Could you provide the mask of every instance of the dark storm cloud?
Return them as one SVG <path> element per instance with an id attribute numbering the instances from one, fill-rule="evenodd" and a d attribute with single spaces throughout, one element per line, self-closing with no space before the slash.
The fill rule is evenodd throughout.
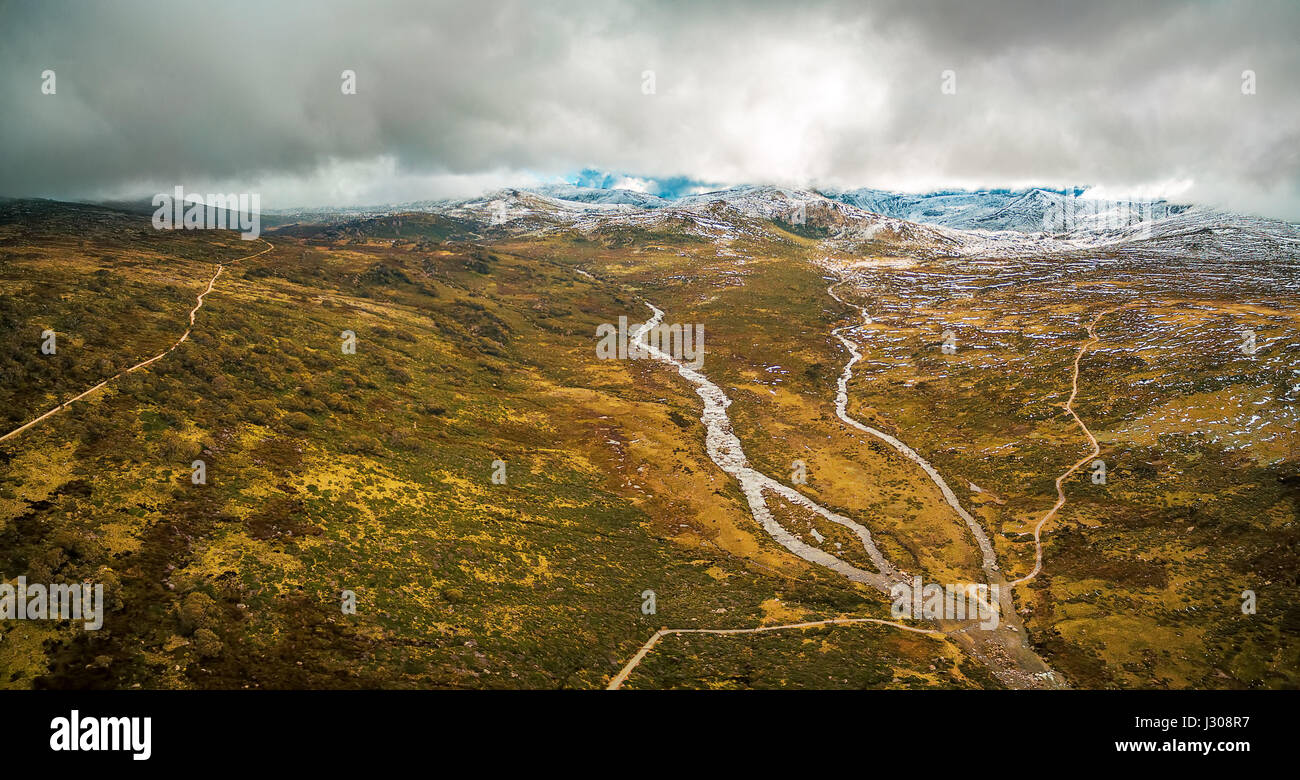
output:
<path id="1" fill-rule="evenodd" d="M 592 166 L 653 176 L 685 175 L 704 180 L 923 187 L 1034 184 L 1100 184 L 1114 192 L 1144 188 L 1293 219 L 1300 217 L 1299 4 L 1285 3 L 880 2 L 876 3 L 530 3 L 488 1 L 473 3 L 12 3 L 0 7 L 5 45 L 0 51 L 0 194 L 72 197 L 150 192 L 180 184 L 263 191 L 266 206 L 433 197 Z M 340 94 L 340 71 L 357 71 L 358 95 Z M 1241 95 L 1242 70 L 1257 73 L 1258 95 Z M 41 73 L 56 70 L 57 95 L 41 95 Z M 957 94 L 940 94 L 940 73 L 955 71 Z M 642 94 L 642 72 L 655 71 L 655 95 Z"/>

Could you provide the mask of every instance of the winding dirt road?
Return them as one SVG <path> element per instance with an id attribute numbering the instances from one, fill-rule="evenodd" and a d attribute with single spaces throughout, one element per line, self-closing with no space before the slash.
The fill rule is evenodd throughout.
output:
<path id="1" fill-rule="evenodd" d="M 1033 579 L 1041 572 L 1043 555 L 1041 537 L 1042 529 L 1066 503 L 1066 496 L 1063 489 L 1063 482 L 1084 465 L 1101 454 L 1099 444 L 1091 432 L 1073 408 L 1073 403 L 1077 395 L 1081 359 L 1089 348 L 1100 340 L 1094 330 L 1102 317 L 1123 307 L 1115 307 L 1098 313 L 1087 326 L 1089 340 L 1082 345 L 1075 357 L 1073 365 L 1072 388 L 1065 407 L 1089 441 L 1091 448 L 1091 452 L 1070 466 L 1066 471 L 1056 478 L 1055 483 L 1058 499 L 1048 512 L 1041 519 L 1034 528 L 1035 554 L 1035 565 L 1032 571 L 1025 576 L 1009 583 L 1009 587 L 1013 587 Z"/>
<path id="2" fill-rule="evenodd" d="M 662 629 L 654 634 L 607 685 L 606 690 L 619 690 L 630 674 L 663 637 L 674 634 L 698 634 L 731 635 L 759 633 L 790 629 L 802 629 L 826 625 L 838 625 L 871 623 L 884 625 L 920 634 L 931 636 L 937 639 L 946 636 L 942 631 L 919 628 L 896 622 L 872 618 L 838 618 L 790 624 L 762 626 L 754 628 L 734 629 Z"/>
<path id="3" fill-rule="evenodd" d="M 142 361 L 104 380 L 53 408 L 38 417 L 7 433 L 0 436 L 0 443 L 13 438 L 65 409 L 72 404 L 93 394 L 104 387 L 126 375 L 148 366 L 169 354 L 188 339 L 192 331 L 198 310 L 202 307 L 205 296 L 212 292 L 216 281 L 225 269 L 226 264 L 218 264 L 216 271 L 209 281 L 205 290 L 198 294 L 194 308 L 189 313 L 189 326 L 176 342 L 168 349 L 152 357 Z M 232 264 L 257 257 L 274 249 L 270 242 L 259 238 L 268 247 L 261 251 L 229 262 Z"/>
<path id="4" fill-rule="evenodd" d="M 852 367 L 863 357 L 855 342 L 845 337 L 844 332 L 858 326 L 846 325 L 831 331 L 851 354 L 837 382 L 836 415 L 848 425 L 882 440 L 921 468 L 940 491 L 946 502 L 965 523 L 981 551 L 983 568 L 989 585 L 997 587 L 998 610 L 1003 630 L 972 632 L 969 625 L 953 624 L 946 633 L 953 639 L 966 646 L 967 651 L 989 665 L 1001 679 L 1014 687 L 1061 687 L 1060 680 L 1043 659 L 1029 646 L 1025 629 L 1016 608 L 1010 587 L 1001 587 L 1007 584 L 998 564 L 993 546 L 982 525 L 961 505 L 954 492 L 936 468 L 908 445 L 893 435 L 862 423 L 848 414 L 848 384 L 852 377 Z M 835 288 L 847 280 L 842 280 L 829 286 L 827 294 L 841 304 L 855 308 L 861 313 L 863 326 L 873 324 L 873 319 L 865 307 L 848 303 L 835 294 Z"/>
<path id="5" fill-rule="evenodd" d="M 721 469 L 739 481 L 753 516 L 774 540 L 799 557 L 832 570 L 853 581 L 867 584 L 889 596 L 891 584 L 908 579 L 908 574 L 890 564 L 876 548 L 867 529 L 827 509 L 793 489 L 750 467 L 726 411 L 731 402 L 718 386 L 701 373 L 647 342 L 645 336 L 662 322 L 664 312 L 647 302 L 655 316 L 632 333 L 632 342 L 652 358 L 675 366 L 681 376 L 694 384 L 705 405 L 700 421 L 706 424 L 706 452 Z M 942 630 L 920 629 L 900 623 L 873 618 L 840 618 L 781 627 L 771 626 L 746 629 L 662 629 L 649 639 L 607 687 L 614 691 L 663 636 L 676 633 L 708 633 L 731 634 L 756 633 L 786 627 L 868 622 L 888 625 L 910 631 L 948 637 L 986 665 L 1008 686 L 1018 688 L 1060 687 L 1055 674 L 1027 644 L 1008 592 L 1002 591 L 1003 630 L 973 632 L 969 621 L 937 620 Z M 856 532 L 879 573 L 865 571 L 803 541 L 786 531 L 770 514 L 763 493 L 768 490 Z M 844 410 L 851 367 L 861 356 L 852 342 L 840 337 L 852 356 L 840 379 L 837 408 L 845 422 L 883 439 L 923 467 L 972 527 L 972 532 L 988 543 L 981 527 L 956 503 L 956 498 L 936 470 L 918 454 L 896 438 L 852 420 Z M 985 567 L 991 583 L 1002 582 L 990 544 Z"/>

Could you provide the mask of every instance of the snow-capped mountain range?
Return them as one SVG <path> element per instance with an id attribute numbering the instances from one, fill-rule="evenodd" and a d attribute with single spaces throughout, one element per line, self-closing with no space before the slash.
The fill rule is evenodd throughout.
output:
<path id="1" fill-rule="evenodd" d="M 1128 249 L 1157 253 L 1170 251 L 1266 258 L 1300 259 L 1300 230 L 1288 223 L 1161 201 L 1115 202 L 1081 198 L 1078 190 L 974 191 L 903 194 L 870 189 L 838 191 L 747 185 L 671 198 L 630 190 L 560 184 L 524 189 L 503 189 L 470 199 L 429 201 L 339 212 L 338 218 L 419 212 L 432 213 L 510 233 L 574 229 L 581 231 L 669 225 L 713 239 L 772 229 L 774 225 L 850 249 L 885 242 L 896 249 L 958 255 L 977 254 L 1014 255 L 1089 248 Z M 280 217 L 292 217 L 294 212 L 279 212 Z"/>
<path id="2" fill-rule="evenodd" d="M 749 216 L 787 220 L 795 214 L 799 204 L 820 204 L 844 214 L 852 212 L 833 206 L 837 202 L 864 212 L 911 222 L 966 230 L 1062 233 L 1078 229 L 1102 229 L 1108 226 L 1121 227 L 1135 221 L 1165 218 L 1188 208 L 1161 201 L 1092 201 L 1078 196 L 1081 191 L 1057 191 L 1041 189 L 1024 190 L 953 191 L 918 194 L 895 193 L 867 188 L 839 191 L 745 185 L 673 198 L 622 189 L 596 188 L 564 184 L 539 186 L 530 190 L 504 190 L 492 194 L 488 199 L 511 198 L 515 192 L 540 196 L 566 204 L 585 204 L 590 207 L 625 206 L 634 209 L 693 208 L 721 201 Z M 468 205 L 484 200 L 480 198 L 459 202 Z M 1121 220 L 1118 211 L 1129 211 L 1128 217 Z"/>

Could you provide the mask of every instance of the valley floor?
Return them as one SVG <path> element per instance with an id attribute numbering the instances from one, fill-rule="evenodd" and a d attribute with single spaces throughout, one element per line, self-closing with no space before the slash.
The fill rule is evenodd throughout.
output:
<path id="1" fill-rule="evenodd" d="M 850 253 L 772 223 L 713 241 L 670 226 L 448 237 L 446 222 L 375 224 L 355 233 L 280 228 L 257 253 L 225 234 L 160 233 L 89 207 L 57 205 L 0 224 L 0 313 L 8 325 L 0 371 L 0 569 L 6 581 L 104 583 L 108 603 L 103 629 L 88 632 L 72 621 L 0 621 L 0 684 L 17 688 L 651 687 L 986 688 L 992 687 L 1295 688 L 1300 674 L 1300 465 L 1300 345 L 1295 267 L 1076 251 L 1048 257 L 951 258 L 885 248 Z M 1001 624 L 990 632 L 969 620 L 912 620 L 891 615 L 890 586 L 917 575 L 929 582 L 999 585 Z M 666 354 L 639 360 L 598 360 L 595 333 L 620 320 L 704 325 L 705 356 L 697 369 Z M 42 354 L 38 333 L 56 331 L 58 353 Z"/>

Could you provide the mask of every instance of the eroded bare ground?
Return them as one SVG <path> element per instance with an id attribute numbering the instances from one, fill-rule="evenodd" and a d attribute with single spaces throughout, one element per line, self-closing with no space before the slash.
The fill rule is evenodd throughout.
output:
<path id="1" fill-rule="evenodd" d="M 412 217 L 398 227 L 369 221 L 330 230 L 294 226 L 268 234 L 277 251 L 228 268 L 205 299 L 189 339 L 162 359 L 0 445 L 0 572 L 39 581 L 90 579 L 108 584 L 110 611 L 99 633 L 51 623 L 7 623 L 0 646 L 0 683 L 12 687 L 604 687 L 659 628 L 744 629 L 850 618 L 891 619 L 882 592 L 791 554 L 757 523 L 738 482 L 709 456 L 696 388 L 659 362 L 594 359 L 597 325 L 646 319 L 650 300 L 672 321 L 706 325 L 704 373 L 731 401 L 726 414 L 752 468 L 790 486 L 796 459 L 807 468 L 798 492 L 828 512 L 863 525 L 885 561 L 934 583 L 984 582 L 986 555 L 933 479 L 891 444 L 846 423 L 835 411 L 836 382 L 849 355 L 833 333 L 872 312 L 872 323 L 840 331 L 859 345 L 845 411 L 862 424 L 894 435 L 930 463 L 989 538 L 1004 584 L 1034 567 L 1033 526 L 1056 501 L 1054 480 L 1089 449 L 1064 404 L 1089 319 L 1109 308 L 1081 362 L 1076 410 L 1099 441 L 1105 483 L 1084 468 L 1062 483 L 1067 500 L 1044 529 L 1042 573 L 1003 595 L 1009 608 L 996 632 L 918 622 L 949 633 L 938 638 L 877 624 L 838 624 L 743 635 L 672 634 L 646 655 L 627 687 L 1294 687 L 1297 673 L 1297 315 L 1295 266 L 1123 255 L 934 259 L 878 244 L 846 252 L 767 224 L 746 223 L 726 237 L 703 238 L 674 224 L 514 235 Z M 5 431 L 175 342 L 210 264 L 250 254 L 235 241 L 149 231 L 147 219 L 62 205 L 6 205 L 24 212 L 0 222 L 5 318 Z M 875 563 L 852 529 L 776 496 L 769 511 L 790 534 L 865 571 Z M 27 337 L 49 327 L 63 334 L 57 362 L 42 362 Z M 189 463 L 208 461 L 208 485 L 190 485 Z M 341 590 L 358 593 L 357 614 L 340 613 Z M 343 330 L 359 335 L 355 356 L 338 349 Z M 1258 613 L 1242 614 L 1242 590 L 1258 594 Z M 656 614 L 642 612 L 644 590 L 656 592 Z M 507 482 L 493 484 L 494 460 L 507 464 Z M 1243 329 L 1255 333 L 1257 351 L 1242 353 Z"/>

